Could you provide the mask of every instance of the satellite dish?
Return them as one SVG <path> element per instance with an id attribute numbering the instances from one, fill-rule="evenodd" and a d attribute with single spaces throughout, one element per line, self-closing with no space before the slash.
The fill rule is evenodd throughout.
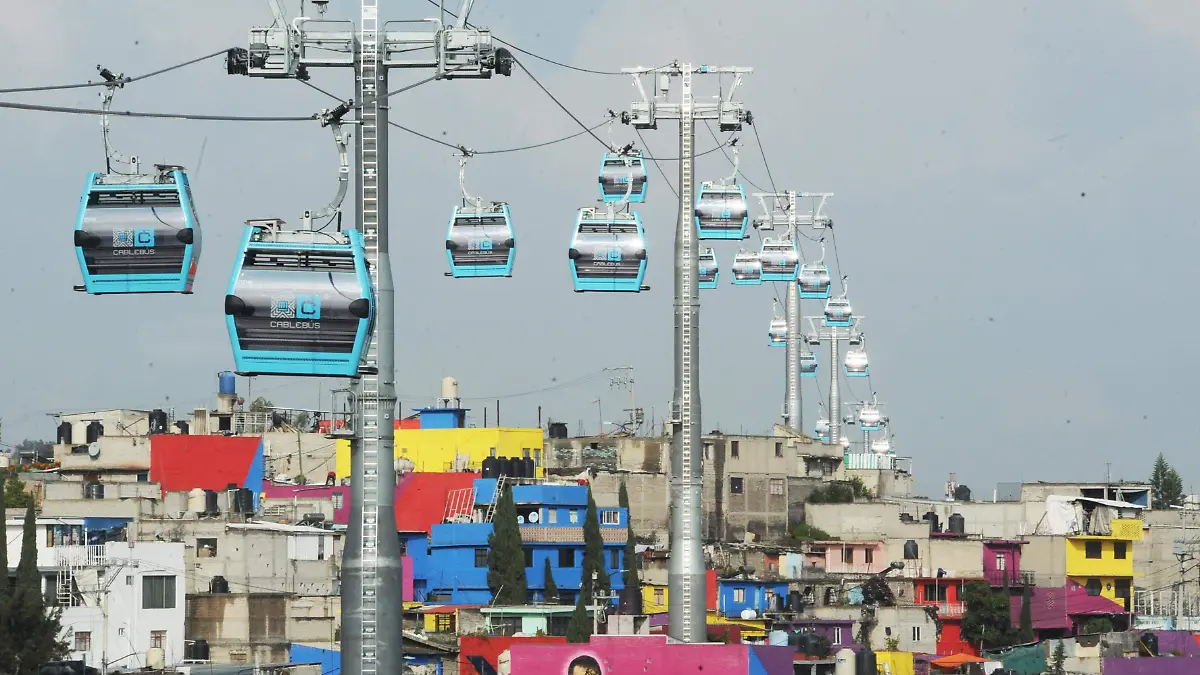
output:
<path id="1" fill-rule="evenodd" d="M 520 524 L 524 524 L 525 520 L 526 519 L 522 516 L 518 515 L 517 520 L 519 525 Z"/>
<path id="2" fill-rule="evenodd" d="M 88 453 L 89 457 L 93 459 L 98 458 L 100 451 L 100 447 L 98 441 L 94 441 L 88 444 Z"/>
<path id="3" fill-rule="evenodd" d="M 528 523 L 537 523 L 539 520 L 539 515 L 536 511 L 530 513 L 528 517 Z"/>
<path id="4" fill-rule="evenodd" d="M 747 608 L 742 611 L 740 615 L 743 620 L 751 620 L 755 619 L 757 615 L 754 609 Z"/>

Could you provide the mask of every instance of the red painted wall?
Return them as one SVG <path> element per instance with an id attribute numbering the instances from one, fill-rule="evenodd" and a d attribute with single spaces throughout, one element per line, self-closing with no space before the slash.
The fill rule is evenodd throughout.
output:
<path id="1" fill-rule="evenodd" d="M 961 621 L 944 621 L 940 638 L 937 644 L 937 654 L 942 657 L 960 653 L 965 653 L 977 656 L 977 651 L 968 643 L 963 640 L 961 634 Z"/>
<path id="2" fill-rule="evenodd" d="M 150 481 L 159 483 L 164 494 L 168 491 L 187 491 L 197 488 L 222 491 L 230 484 L 246 486 L 248 476 L 261 450 L 261 437 L 232 437 L 209 435 L 162 434 L 151 437 L 151 454 Z M 254 485 L 255 495 L 262 485 Z M 258 473 L 261 482 L 261 468 Z"/>
<path id="3" fill-rule="evenodd" d="M 464 635 L 459 638 L 459 675 L 480 675 L 471 663 L 469 657 L 474 656 L 482 656 L 494 669 L 497 665 L 499 655 L 515 644 L 565 644 L 567 638 L 556 636 L 524 637 L 488 636 L 476 636 Z"/>

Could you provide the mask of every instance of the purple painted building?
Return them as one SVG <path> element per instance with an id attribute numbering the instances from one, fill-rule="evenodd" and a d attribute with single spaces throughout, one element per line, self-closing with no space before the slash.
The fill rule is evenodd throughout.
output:
<path id="1" fill-rule="evenodd" d="M 784 646 L 762 646 L 738 644 L 703 643 L 699 644 L 669 643 L 666 636 L 616 636 L 596 635 L 586 644 L 513 644 L 508 652 L 512 673 L 536 673 L 540 675 L 573 675 L 578 672 L 591 672 L 597 675 L 621 675 L 636 673 L 647 675 L 673 675 L 718 673 L 722 675 L 793 675 L 794 648 Z"/>
<path id="2" fill-rule="evenodd" d="M 827 619 L 805 618 L 787 622 L 787 626 L 790 631 L 815 633 L 824 637 L 830 641 L 832 653 L 844 647 L 850 647 L 854 644 L 853 619 Z"/>
<path id="3" fill-rule="evenodd" d="M 1092 616 L 1110 616 L 1127 614 L 1123 606 L 1105 597 L 1088 595 L 1086 588 L 1069 582 L 1067 588 L 1046 588 L 1036 587 L 1031 590 L 1031 617 L 1035 631 L 1050 631 L 1060 635 L 1073 633 L 1077 624 L 1082 623 Z M 1021 608 L 1021 602 L 1012 602 L 1010 609 L 1014 625 L 1019 625 Z"/>
<path id="4" fill-rule="evenodd" d="M 1193 675 L 1200 672 L 1200 657 L 1169 657 L 1147 658 L 1121 658 L 1111 657 L 1102 659 L 1102 672 L 1106 675 Z"/>
<path id="5" fill-rule="evenodd" d="M 1008 540 L 995 539 L 984 541 L 982 565 L 983 575 L 993 587 L 1001 587 L 1020 588 L 1032 582 L 1032 574 L 1022 572 L 1021 565 L 1022 546 L 1028 542 L 1021 540 Z"/>

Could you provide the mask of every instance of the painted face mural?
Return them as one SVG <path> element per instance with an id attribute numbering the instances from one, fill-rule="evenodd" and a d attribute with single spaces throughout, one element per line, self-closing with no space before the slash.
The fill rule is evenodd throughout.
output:
<path id="1" fill-rule="evenodd" d="M 568 667 L 566 675 L 603 675 L 602 671 L 596 659 L 590 656 L 581 656 L 574 659 Z"/>

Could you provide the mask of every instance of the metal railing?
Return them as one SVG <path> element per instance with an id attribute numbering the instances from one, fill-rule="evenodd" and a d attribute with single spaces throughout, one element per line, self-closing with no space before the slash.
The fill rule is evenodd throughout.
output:
<path id="1" fill-rule="evenodd" d="M 985 570 L 983 574 L 985 579 L 993 586 L 1019 586 L 1034 585 L 1034 577 L 1033 572 L 1029 571 L 1011 570 Z"/>
<path id="2" fill-rule="evenodd" d="M 78 567 L 103 566 L 108 563 L 106 545 L 61 545 L 54 547 L 56 566 L 61 567 Z"/>

